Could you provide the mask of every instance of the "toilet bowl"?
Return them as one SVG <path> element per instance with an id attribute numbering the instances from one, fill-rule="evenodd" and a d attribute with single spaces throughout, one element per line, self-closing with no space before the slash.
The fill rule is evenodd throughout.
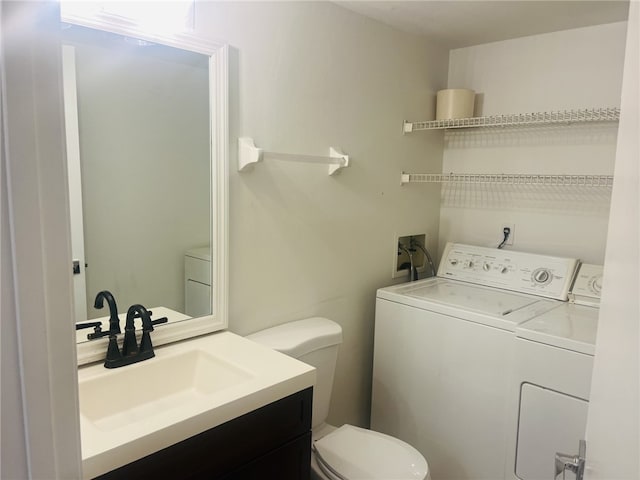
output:
<path id="1" fill-rule="evenodd" d="M 315 441 L 312 448 L 312 478 L 320 480 L 383 480 L 428 479 L 428 465 L 423 456 L 412 446 L 394 437 L 377 432 L 346 424 L 338 428 L 334 428 L 332 432 Z"/>
<path id="2" fill-rule="evenodd" d="M 339 345 L 342 341 L 342 329 L 338 324 L 325 318 L 316 317 L 288 323 L 254 333 L 247 338 L 316 367 L 316 381 L 313 394 L 311 479 L 320 480 L 430 480 L 428 465 L 424 457 L 412 446 L 394 437 L 348 424 L 337 427 L 326 424 Z"/>

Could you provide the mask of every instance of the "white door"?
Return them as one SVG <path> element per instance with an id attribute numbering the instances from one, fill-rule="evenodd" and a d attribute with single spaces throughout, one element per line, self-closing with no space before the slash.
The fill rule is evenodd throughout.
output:
<path id="1" fill-rule="evenodd" d="M 640 149 L 638 140 L 640 100 L 638 94 L 640 79 L 638 72 L 640 8 L 638 2 L 631 0 L 626 46 L 619 130 L 604 275 L 596 351 L 587 425 L 587 441 L 585 478 L 601 480 L 640 479 L 639 411 L 639 328 L 640 310 L 639 295 L 640 247 L 639 224 L 640 215 L 639 166 Z"/>
<path id="2" fill-rule="evenodd" d="M 73 268 L 74 290 L 74 305 L 75 321 L 87 320 L 86 287 L 83 216 L 82 203 L 82 191 L 79 140 L 75 59 L 75 49 L 71 46 L 63 45 L 62 49 L 63 63 L 63 77 L 65 120 L 68 178 L 70 209 L 72 254 L 73 265 L 69 268 Z"/>

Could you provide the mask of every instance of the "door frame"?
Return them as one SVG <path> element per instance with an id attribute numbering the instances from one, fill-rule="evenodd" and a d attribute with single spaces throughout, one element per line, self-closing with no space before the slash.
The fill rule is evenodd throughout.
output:
<path id="1" fill-rule="evenodd" d="M 2 285 L 2 292 L 15 306 L 10 316 L 2 317 L 2 333 L 12 331 L 10 342 L 15 345 L 18 369 L 11 372 L 11 378 L 2 377 L 2 386 L 20 384 L 20 404 L 2 405 L 3 421 L 6 414 L 18 415 L 23 424 L 23 437 L 15 442 L 3 442 L 2 463 L 10 462 L 19 456 L 25 458 L 28 478 L 82 478 L 81 449 L 75 338 L 73 327 L 73 305 L 65 138 L 64 133 L 60 41 L 59 3 L 51 0 L 36 2 L 2 2 L 0 8 L 1 33 L 0 78 L 2 89 L 2 116 L 4 147 L 2 154 L 3 170 L 7 175 L 2 180 L 3 197 L 7 198 L 7 208 L 3 210 L 2 227 L 8 230 L 2 238 L 9 237 L 8 245 L 2 245 L 3 269 L 11 270 L 11 283 Z"/>

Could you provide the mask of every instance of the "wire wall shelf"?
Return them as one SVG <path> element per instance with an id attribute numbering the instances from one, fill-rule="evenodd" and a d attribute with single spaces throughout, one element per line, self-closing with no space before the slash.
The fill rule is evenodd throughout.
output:
<path id="1" fill-rule="evenodd" d="M 401 184 L 414 183 L 478 184 L 507 185 L 548 186 L 579 187 L 598 187 L 611 188 L 613 185 L 613 176 L 609 175 L 552 175 L 530 174 L 458 174 L 454 173 L 440 174 L 428 174 L 404 173 L 401 174 Z"/>
<path id="2" fill-rule="evenodd" d="M 413 122 L 403 122 L 403 133 L 409 133 L 420 130 L 452 129 L 482 127 L 504 127 L 515 126 L 546 125 L 566 123 L 579 123 L 619 121 L 620 108 L 593 108 L 585 109 L 532 113 L 499 115 L 454 119 Z"/>

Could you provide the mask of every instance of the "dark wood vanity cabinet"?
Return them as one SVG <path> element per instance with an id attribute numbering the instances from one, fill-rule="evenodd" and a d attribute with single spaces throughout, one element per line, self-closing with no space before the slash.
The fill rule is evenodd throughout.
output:
<path id="1" fill-rule="evenodd" d="M 310 480 L 311 442 L 312 388 L 308 388 L 237 418 L 98 477 L 100 479 L 137 479 L 153 478 L 189 480 L 204 479 L 237 480 L 267 479 L 290 480 Z"/>

